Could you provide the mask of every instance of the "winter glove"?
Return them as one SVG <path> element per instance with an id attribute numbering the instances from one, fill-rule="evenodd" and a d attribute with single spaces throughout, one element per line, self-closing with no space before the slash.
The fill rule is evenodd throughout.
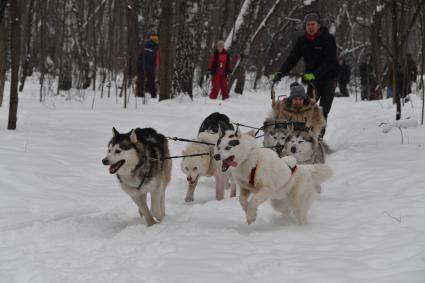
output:
<path id="1" fill-rule="evenodd" d="M 307 73 L 303 75 L 303 79 L 306 81 L 311 81 L 316 79 L 314 74 L 312 73 Z"/>
<path id="2" fill-rule="evenodd" d="M 272 74 L 271 78 L 273 82 L 278 82 L 280 81 L 282 77 L 282 73 L 280 72 L 275 72 L 277 73 Z"/>

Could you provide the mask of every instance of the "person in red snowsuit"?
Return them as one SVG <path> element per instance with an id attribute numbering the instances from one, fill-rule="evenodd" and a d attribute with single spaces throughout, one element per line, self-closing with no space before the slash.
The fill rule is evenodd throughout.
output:
<path id="1" fill-rule="evenodd" d="M 216 99 L 220 90 L 221 90 L 222 99 L 225 100 L 229 98 L 228 81 L 227 77 L 232 71 L 232 65 L 230 56 L 228 52 L 224 48 L 224 41 L 217 41 L 215 52 L 209 57 L 208 70 L 211 75 L 212 89 L 210 95 L 210 99 Z"/>

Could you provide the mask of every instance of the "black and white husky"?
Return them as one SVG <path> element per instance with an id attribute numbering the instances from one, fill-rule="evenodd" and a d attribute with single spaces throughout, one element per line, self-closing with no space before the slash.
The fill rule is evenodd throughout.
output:
<path id="1" fill-rule="evenodd" d="M 296 165 L 296 161 L 292 156 L 279 158 L 275 152 L 266 148 L 260 148 L 256 145 L 254 137 L 246 134 L 242 134 L 237 130 L 228 130 L 221 133 L 214 150 L 214 158 L 218 160 L 222 160 L 222 170 L 226 171 L 230 168 L 231 174 L 234 180 L 240 186 L 240 203 L 246 214 L 246 219 L 248 224 L 252 223 L 256 220 L 257 214 L 257 208 L 265 201 L 270 200 L 273 208 L 288 217 L 292 212 L 300 224 L 307 223 L 307 214 L 312 202 L 315 191 L 315 186 L 327 180 L 332 175 L 332 171 L 330 167 L 324 164 L 306 165 Z"/>
<path id="2" fill-rule="evenodd" d="M 264 121 L 263 127 L 264 137 L 263 144 L 264 146 L 272 149 L 277 153 L 279 157 L 283 157 L 283 150 L 286 138 L 289 133 L 289 131 L 285 122 L 272 119 L 273 118 L 269 118 Z"/>
<path id="3" fill-rule="evenodd" d="M 308 164 L 325 163 L 325 150 L 323 144 L 318 139 L 311 131 L 299 130 L 295 130 L 288 133 L 284 145 L 284 149 L 283 151 L 284 155 L 291 155 L 296 158 L 298 163 L 303 164 Z"/>
<path id="4" fill-rule="evenodd" d="M 107 156 L 101 161 L 105 165 L 109 165 L 109 172 L 116 175 L 122 188 L 134 201 L 138 206 L 140 215 L 145 218 L 148 226 L 152 225 L 161 220 L 165 214 L 165 190 L 171 178 L 171 174 L 172 164 L 171 159 L 161 159 L 169 156 L 168 142 L 166 138 L 151 128 L 135 129 L 130 131 L 129 133 L 121 134 L 113 127 L 113 136 L 108 145 L 108 151 Z M 151 198 L 151 209 L 149 210 L 146 199 L 149 191 Z"/>

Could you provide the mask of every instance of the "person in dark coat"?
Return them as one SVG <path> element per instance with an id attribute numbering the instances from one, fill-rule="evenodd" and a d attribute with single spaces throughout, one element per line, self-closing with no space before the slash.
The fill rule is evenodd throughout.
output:
<path id="1" fill-rule="evenodd" d="M 349 65 L 346 64 L 345 59 L 341 57 L 340 59 L 339 57 L 339 69 L 338 82 L 339 88 L 343 97 L 349 97 L 349 93 L 347 87 L 348 82 L 349 84 L 351 73 Z"/>
<path id="2" fill-rule="evenodd" d="M 144 97 L 145 93 L 145 85 L 152 98 L 157 98 L 157 92 L 155 82 L 156 72 L 159 67 L 159 38 L 157 34 L 152 34 L 149 39 L 145 43 L 139 55 L 137 62 L 138 75 L 137 86 L 137 97 Z"/>
<path id="3" fill-rule="evenodd" d="M 221 40 L 217 42 L 215 52 L 209 57 L 208 70 L 211 75 L 212 89 L 210 95 L 210 99 L 216 99 L 220 90 L 221 90 L 222 99 L 225 100 L 229 98 L 228 81 L 228 76 L 232 71 L 232 64 L 230 56 L 228 52 L 224 48 L 224 41 Z"/>
<path id="4" fill-rule="evenodd" d="M 302 56 L 304 60 L 305 72 L 303 79 L 307 81 L 311 81 L 314 85 L 316 90 L 316 98 L 323 110 L 324 117 L 327 119 L 333 100 L 335 93 L 336 81 L 338 74 L 338 62 L 336 52 L 337 48 L 334 36 L 330 34 L 327 28 L 320 25 L 320 15 L 316 12 L 311 12 L 305 15 L 303 23 L 305 33 L 298 38 L 291 52 L 283 64 L 279 71 L 272 76 L 272 81 L 279 81 L 283 76 L 287 75 L 290 71 L 297 63 Z M 308 90 L 309 96 L 313 97 L 313 88 L 309 85 Z M 325 128 L 321 135 L 323 137 Z"/>

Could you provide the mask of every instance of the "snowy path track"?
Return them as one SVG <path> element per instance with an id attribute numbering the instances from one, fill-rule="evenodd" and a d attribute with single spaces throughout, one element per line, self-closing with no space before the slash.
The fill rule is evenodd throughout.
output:
<path id="1" fill-rule="evenodd" d="M 185 101 L 152 102 L 136 110 L 132 104 L 126 111 L 112 101 L 97 101 L 94 112 L 90 110 L 90 102 L 83 103 L 55 100 L 55 108 L 46 108 L 27 92 L 20 100 L 17 132 L 6 131 L 6 107 L 0 109 L 0 282 L 264 282 L 424 282 L 425 274 L 425 128 L 405 129 L 406 144 L 400 145 L 400 135 L 396 130 L 385 135 L 377 125 L 392 118 L 394 110 L 389 102 L 385 101 L 383 111 L 377 102 L 355 103 L 350 98 L 336 99 L 331 113 L 326 139 L 335 152 L 327 158 L 336 175 L 323 186 L 322 194 L 317 195 L 309 216 L 309 225 L 300 226 L 289 220 L 284 220 L 267 204 L 261 205 L 256 223 L 248 226 L 237 199 L 228 199 L 229 190 L 224 201 L 216 201 L 213 180 L 204 178 L 200 180 L 193 203 L 185 204 L 186 179 L 180 171 L 180 160 L 173 161 L 173 178 L 166 194 L 166 216 L 162 223 L 148 228 L 140 218 L 130 198 L 121 191 L 114 176 L 110 176 L 100 161 L 104 156 L 113 125 L 124 132 L 134 127 L 152 126 L 168 136 L 193 138 L 203 118 L 214 111 L 224 112 L 237 122 L 260 126 L 270 106 L 268 92 L 249 93 L 221 103 L 199 98 L 192 103 Z M 178 155 L 186 144 L 171 141 L 171 153 Z M 419 110 L 407 106 L 405 115 L 419 117 Z"/>

